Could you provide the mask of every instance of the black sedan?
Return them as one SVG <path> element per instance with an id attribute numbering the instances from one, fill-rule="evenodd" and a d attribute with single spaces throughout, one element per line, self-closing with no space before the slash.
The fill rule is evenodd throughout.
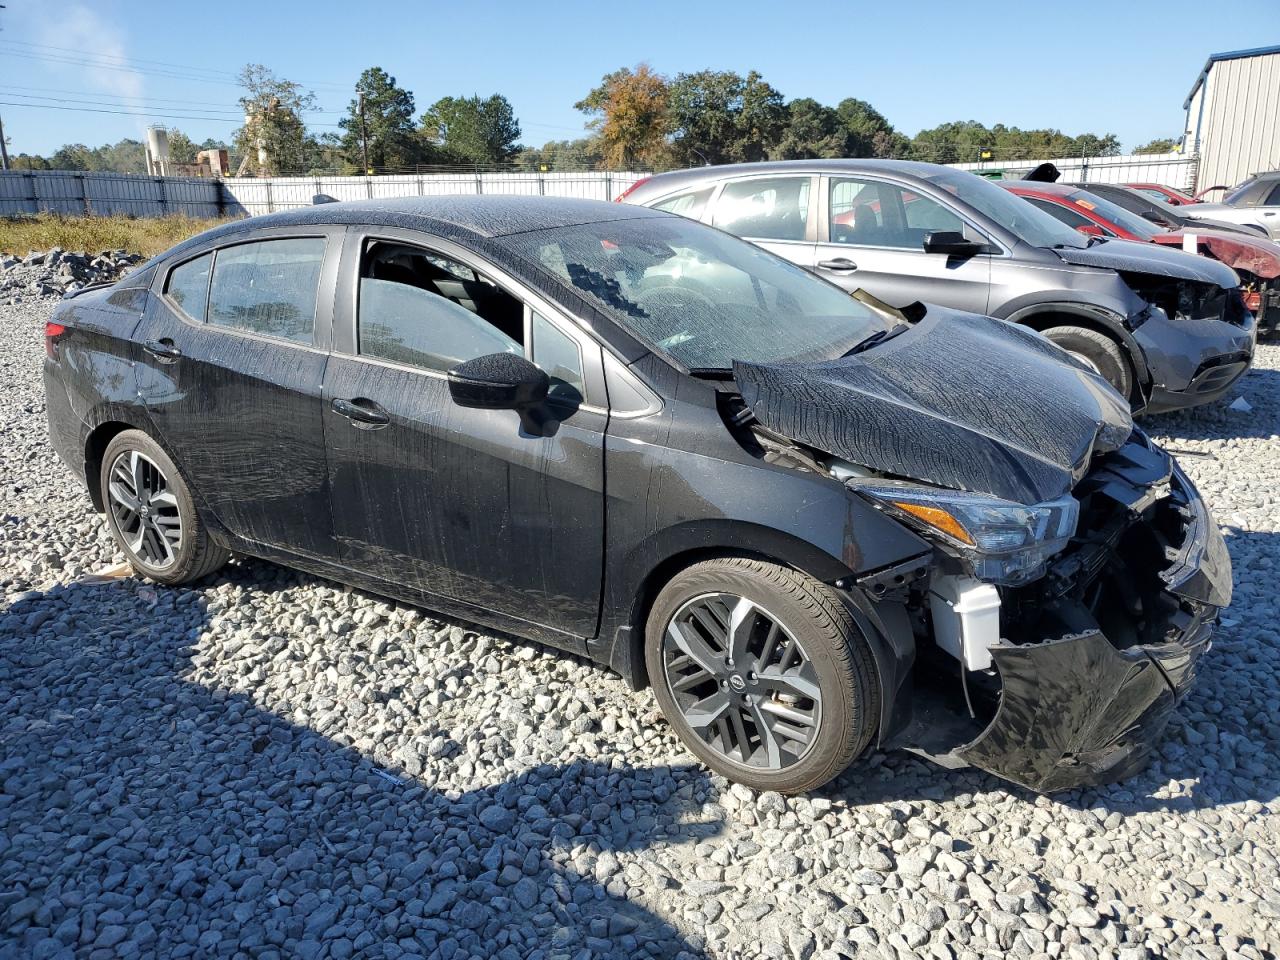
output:
<path id="1" fill-rule="evenodd" d="M 672 214 L 594 202 L 492 197 L 330 204 L 229 224 L 181 244 L 113 287 L 86 290 L 64 302 L 48 325 L 45 373 L 52 444 L 86 486 L 136 571 L 165 585 L 212 575 L 233 552 L 267 558 L 593 658 L 654 691 L 664 714 L 692 751 L 718 772 L 754 787 L 796 792 L 822 785 L 874 742 L 981 767 L 1042 791 L 1122 776 L 1139 766 L 1192 675 L 1232 583 L 1225 545 L 1197 492 L 1170 458 L 1134 428 L 1124 399 L 1036 332 L 919 303 L 898 311 L 844 291 L 746 242 Z"/>

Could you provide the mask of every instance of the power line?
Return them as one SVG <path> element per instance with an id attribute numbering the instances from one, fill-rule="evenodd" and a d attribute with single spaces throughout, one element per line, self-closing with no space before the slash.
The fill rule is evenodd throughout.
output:
<path id="1" fill-rule="evenodd" d="M 19 103 L 11 101 L 0 101 L 0 105 L 50 110 L 112 114 L 128 116 L 137 116 L 158 117 L 168 119 L 182 119 L 207 122 L 241 124 L 243 119 L 193 116 L 188 114 L 180 114 L 153 112 L 145 110 L 116 110 L 103 108 L 62 106 L 50 104 Z M 308 126 L 332 128 L 340 128 L 340 123 L 316 123 Z"/>
<path id="2" fill-rule="evenodd" d="M 4 95 L 29 100 L 49 101 L 53 103 L 66 103 L 85 104 L 95 106 L 115 106 L 136 107 L 138 112 L 146 112 L 149 105 L 161 105 L 163 109 L 190 109 L 193 113 L 204 114 L 228 114 L 242 118 L 245 112 L 240 108 L 208 109 L 197 107 L 185 107 L 186 101 L 148 100 L 144 98 L 81 99 L 6 92 Z M 309 110 L 300 112 L 305 115 L 324 115 L 343 116 L 342 111 Z M 135 102 L 120 102 L 121 99 Z"/>
<path id="3" fill-rule="evenodd" d="M 0 44 L 13 45 L 57 51 L 53 54 L 26 53 L 19 51 L 7 51 L 10 56 L 53 62 L 118 70 L 146 75 L 224 84 L 229 83 L 238 84 L 238 74 L 231 72 L 160 61 L 105 54 L 97 54 L 77 49 L 3 39 Z M 293 81 L 303 85 L 328 87 L 336 89 L 348 89 L 345 85 L 327 81 L 298 80 Z M 153 64 L 166 68 L 158 70 L 131 67 L 131 63 Z"/>

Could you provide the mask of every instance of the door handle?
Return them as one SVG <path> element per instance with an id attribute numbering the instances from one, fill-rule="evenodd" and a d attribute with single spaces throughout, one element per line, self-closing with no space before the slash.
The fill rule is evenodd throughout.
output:
<path id="1" fill-rule="evenodd" d="M 832 259 L 819 261 L 816 265 L 820 268 L 835 271 L 852 271 L 857 269 L 857 264 L 849 259 L 842 257 Z"/>
<path id="2" fill-rule="evenodd" d="M 332 409 L 342 416 L 352 421 L 355 425 L 376 428 L 388 425 L 390 421 L 389 415 L 376 404 L 368 400 L 351 400 L 340 398 L 334 398 L 331 402 Z"/>
<path id="3" fill-rule="evenodd" d="M 182 357 L 182 351 L 174 345 L 173 341 L 168 338 L 145 340 L 144 350 L 164 363 L 172 363 Z"/>

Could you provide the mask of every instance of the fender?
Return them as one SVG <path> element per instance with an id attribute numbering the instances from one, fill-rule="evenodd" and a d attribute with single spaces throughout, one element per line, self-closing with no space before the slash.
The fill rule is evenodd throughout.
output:
<path id="1" fill-rule="evenodd" d="M 1126 318 L 1110 310 L 1093 304 L 1073 301 L 1038 301 L 1020 307 L 1008 315 L 999 318 L 1009 322 L 1026 325 L 1035 317 L 1046 314 L 1054 314 L 1079 317 L 1091 326 L 1099 326 L 1115 338 L 1125 350 L 1134 366 L 1137 382 L 1145 386 L 1150 384 L 1151 379 L 1144 352 L 1133 336 Z"/>

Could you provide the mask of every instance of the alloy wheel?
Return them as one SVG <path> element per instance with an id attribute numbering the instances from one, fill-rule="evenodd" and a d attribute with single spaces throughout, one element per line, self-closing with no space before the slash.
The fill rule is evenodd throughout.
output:
<path id="1" fill-rule="evenodd" d="M 182 539 L 182 522 L 177 500 L 163 471 L 146 455 L 136 450 L 125 450 L 114 459 L 108 475 L 108 492 L 109 506 L 118 531 L 128 551 L 139 560 L 155 569 L 164 569 L 176 562 Z"/>
<path id="2" fill-rule="evenodd" d="M 782 770 L 799 761 L 813 745 L 820 727 L 822 700 L 816 669 L 799 642 L 776 618 L 748 598 L 718 592 L 693 598 L 680 607 L 667 624 L 663 644 L 663 661 L 669 690 L 685 722 L 705 744 L 731 762 L 757 769 Z"/>

